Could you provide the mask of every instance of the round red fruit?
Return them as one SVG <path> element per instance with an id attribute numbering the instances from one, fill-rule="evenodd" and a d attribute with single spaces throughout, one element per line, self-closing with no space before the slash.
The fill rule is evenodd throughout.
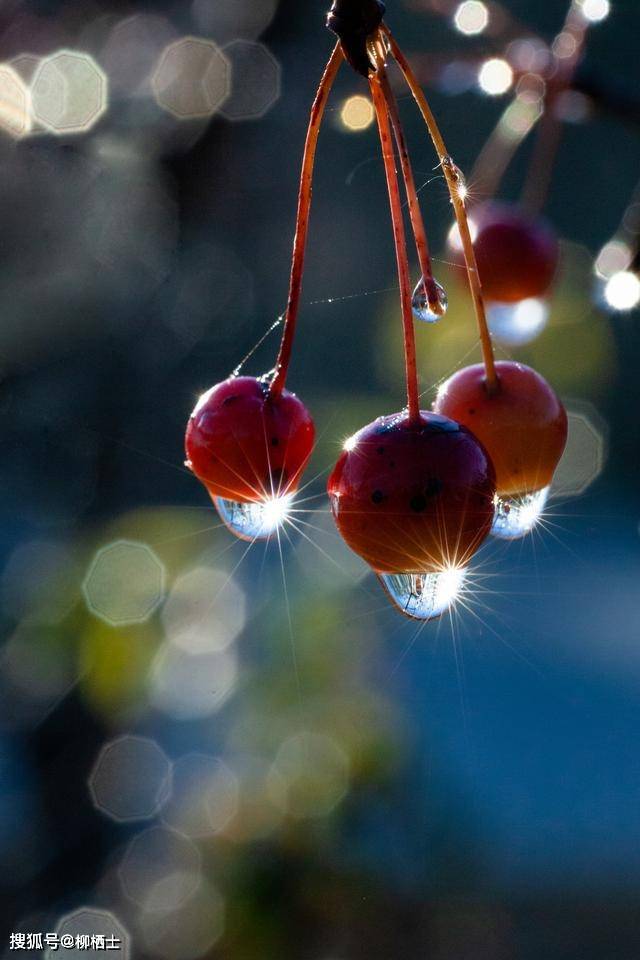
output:
<path id="1" fill-rule="evenodd" d="M 474 248 L 484 295 L 488 300 L 509 303 L 542 296 L 549 290 L 557 269 L 559 253 L 557 238 L 551 227 L 541 218 L 532 219 L 514 205 L 492 202 L 488 202 L 473 209 L 469 215 L 478 230 L 474 240 Z"/>
<path id="2" fill-rule="evenodd" d="M 313 421 L 305 406 L 295 395 L 285 390 L 272 397 L 267 383 L 252 377 L 230 377 L 201 396 L 188 422 L 185 440 L 187 464 L 212 495 L 240 502 L 254 502 L 294 492 L 312 451 L 315 434 Z"/>
<path id="3" fill-rule="evenodd" d="M 385 416 L 366 426 L 348 441 L 328 481 L 328 491 L 336 524 L 346 543 L 378 573 L 423 573 L 464 566 L 489 532 L 493 520 L 495 487 L 493 466 L 487 453 L 471 432 L 448 418 L 422 411 L 419 423 L 410 422 L 405 413 Z"/>
<path id="4" fill-rule="evenodd" d="M 496 363 L 498 389 L 491 393 L 487 390 L 484 366 L 480 364 L 461 369 L 440 387 L 434 405 L 435 412 L 455 419 L 473 431 L 490 455 L 495 468 L 498 495 L 533 493 L 548 486 L 565 447 L 567 435 L 567 418 L 565 409 L 556 394 L 543 377 L 525 365 L 509 361 L 500 361 Z"/>

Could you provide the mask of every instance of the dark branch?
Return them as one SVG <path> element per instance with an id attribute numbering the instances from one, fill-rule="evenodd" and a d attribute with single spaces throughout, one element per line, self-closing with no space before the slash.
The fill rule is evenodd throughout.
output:
<path id="1" fill-rule="evenodd" d="M 385 11 L 385 6 L 382 0 L 335 0 L 327 17 L 327 27 L 338 36 L 345 57 L 353 68 L 360 74 L 367 78 L 373 67 L 367 49 L 367 40 L 381 24 Z"/>

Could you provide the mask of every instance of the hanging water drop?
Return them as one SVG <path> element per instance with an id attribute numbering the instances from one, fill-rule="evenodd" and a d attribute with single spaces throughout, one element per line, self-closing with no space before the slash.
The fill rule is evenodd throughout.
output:
<path id="1" fill-rule="evenodd" d="M 425 573 L 377 574 L 381 583 L 391 601 L 402 613 L 411 618 L 426 621 L 439 617 L 453 604 L 463 587 L 466 575 L 465 568 L 452 568 L 436 572 Z"/>
<path id="2" fill-rule="evenodd" d="M 499 539 L 510 540 L 517 539 L 524 536 L 531 531 L 539 519 L 546 504 L 550 488 L 546 487 L 536 492 L 512 496 L 502 497 L 495 495 L 495 514 L 491 534 Z"/>
<path id="3" fill-rule="evenodd" d="M 412 297 L 412 310 L 415 318 L 421 322 L 432 323 L 438 322 L 446 312 L 448 304 L 448 300 L 446 292 L 442 286 L 434 280 L 426 282 L 421 278 L 414 289 Z"/>
<path id="4" fill-rule="evenodd" d="M 520 346 L 525 345 L 534 340 L 546 327 L 549 319 L 549 307 L 547 301 L 536 298 L 529 298 L 513 303 L 503 303 L 495 302 L 487 304 L 487 317 L 491 332 L 496 339 L 506 346 Z"/>
<path id="5" fill-rule="evenodd" d="M 288 517 L 293 500 L 293 493 L 256 502 L 238 502 L 215 496 L 212 499 L 221 518 L 229 530 L 241 539 L 252 541 L 258 539 L 267 539 L 278 530 Z"/>

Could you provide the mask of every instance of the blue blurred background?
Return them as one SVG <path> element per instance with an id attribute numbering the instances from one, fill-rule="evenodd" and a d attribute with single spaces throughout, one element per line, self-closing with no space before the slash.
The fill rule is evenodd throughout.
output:
<path id="1" fill-rule="evenodd" d="M 563 107 L 564 133 L 545 211 L 562 239 L 562 264 L 543 329 L 503 337 L 498 353 L 531 363 L 555 385 L 571 413 L 569 442 L 544 520 L 527 540 L 483 546 L 461 603 L 438 623 L 415 625 L 387 606 L 376 581 L 336 537 L 323 488 L 345 436 L 403 403 L 401 330 L 384 178 L 364 82 L 347 69 L 339 77 L 320 142 L 300 329 L 289 382 L 314 412 L 319 437 L 299 513 L 278 542 L 252 546 L 232 538 L 183 464 L 183 427 L 198 394 L 229 374 L 279 316 L 285 304 L 300 158 L 311 99 L 333 41 L 323 29 L 323 4 L 279 0 L 194 0 L 188 3 L 11 1 L 0 10 L 0 414 L 1 418 L 0 651 L 0 948 L 9 954 L 10 931 L 114 935 L 129 957 L 336 960 L 429 956 L 433 960 L 637 960 L 640 949 L 640 767 L 636 742 L 640 713 L 638 326 L 629 249 L 639 210 L 632 202 L 640 155 L 637 42 L 640 16 L 632 0 L 592 0 L 587 52 Z M 472 174 L 475 159 L 509 102 L 524 103 L 535 121 L 541 100 L 522 98 L 521 78 L 543 70 L 566 10 L 556 1 L 460 4 L 439 0 L 389 0 L 387 20 L 417 68 L 474 200 L 484 197 Z M 451 211 L 442 177 L 414 105 L 395 77 L 440 280 L 448 289 L 450 310 L 439 326 L 418 328 L 421 386 L 428 406 L 442 377 L 479 355 L 468 293 L 447 260 Z M 525 180 L 533 132 L 508 167 L 499 195 L 515 200 Z M 245 371 L 258 375 L 272 366 L 279 334 L 275 330 L 249 359 Z M 495 58 L 509 65 L 505 90 L 477 82 L 484 65 Z M 621 272 L 632 275 L 620 294 L 608 281 Z M 519 135 L 507 116 L 504 150 Z"/>

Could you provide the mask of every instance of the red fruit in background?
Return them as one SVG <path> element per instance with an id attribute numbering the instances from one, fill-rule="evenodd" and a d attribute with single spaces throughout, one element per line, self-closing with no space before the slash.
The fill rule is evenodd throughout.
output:
<path id="1" fill-rule="evenodd" d="M 304 404 L 293 394 L 285 390 L 278 396 L 272 397 L 266 384 L 256 378 L 243 376 L 230 378 L 214 386 L 200 398 L 188 422 L 185 440 L 187 464 L 208 489 L 211 495 L 239 502 L 253 502 L 294 492 L 312 451 L 315 434 L 314 424 Z"/>
<path id="2" fill-rule="evenodd" d="M 464 566 L 489 532 L 493 519 L 495 486 L 493 466 L 486 452 L 470 431 L 449 419 L 422 411 L 420 424 L 410 423 L 405 413 L 384 416 L 361 429 L 347 444 L 328 480 L 328 491 L 336 524 L 346 543 L 378 573 L 422 573 Z"/>
<path id="3" fill-rule="evenodd" d="M 557 269 L 559 254 L 558 241 L 552 228 L 541 218 L 532 219 L 514 205 L 490 202 L 472 208 L 470 216 L 477 229 L 474 246 L 483 293 L 488 300 L 500 302 L 516 302 L 524 299 L 543 296 L 551 286 Z"/>
<path id="4" fill-rule="evenodd" d="M 484 365 L 480 364 L 461 369 L 440 386 L 434 405 L 434 411 L 456 420 L 472 430 L 489 453 L 495 467 L 497 491 L 500 496 L 535 492 L 549 486 L 565 446 L 567 435 L 567 417 L 564 407 L 554 391 L 540 374 L 525 365 L 509 361 L 500 361 L 495 364 L 500 388 L 491 395 L 486 389 Z"/>

